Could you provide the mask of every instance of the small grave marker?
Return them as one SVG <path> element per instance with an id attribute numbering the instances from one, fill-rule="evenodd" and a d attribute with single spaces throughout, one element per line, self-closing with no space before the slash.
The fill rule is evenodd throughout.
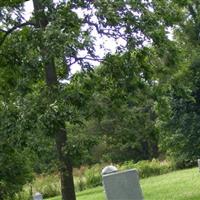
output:
<path id="1" fill-rule="evenodd" d="M 200 159 L 197 160 L 198 164 L 199 170 L 200 172 Z"/>
<path id="2" fill-rule="evenodd" d="M 37 192 L 38 193 L 35 193 L 34 197 L 33 195 L 33 200 L 43 200 L 43 198 L 41 193 Z"/>
<path id="3" fill-rule="evenodd" d="M 117 171 L 115 170 L 108 173 L 103 173 L 104 170 L 104 172 L 106 171 L 105 168 L 102 170 L 103 184 L 105 191 L 107 199 L 108 200 L 143 200 L 143 197 L 141 188 L 139 182 L 139 178 L 137 170 L 131 169 L 133 170 Z"/>

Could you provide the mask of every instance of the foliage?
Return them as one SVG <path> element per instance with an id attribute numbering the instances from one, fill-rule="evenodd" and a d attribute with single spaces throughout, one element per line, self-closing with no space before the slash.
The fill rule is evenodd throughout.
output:
<path id="1" fill-rule="evenodd" d="M 157 68 L 155 64 L 157 61 L 157 53 L 151 48 L 145 48 L 122 55 L 109 56 L 109 62 L 105 61 L 101 66 L 97 68 L 91 78 L 93 80 L 93 85 L 96 90 L 89 105 L 89 109 L 94 114 L 86 124 L 86 132 L 100 136 L 99 152 L 101 156 L 98 156 L 100 160 L 105 161 L 121 162 L 132 159 L 136 161 L 143 159 L 151 159 L 154 157 L 158 156 L 158 131 L 154 124 L 157 117 L 154 110 L 154 106 L 156 99 L 156 90 L 157 86 L 156 79 L 156 74 Z M 141 127 L 141 121 L 145 123 Z M 155 60 L 151 61 L 153 57 Z"/>
<path id="2" fill-rule="evenodd" d="M 90 188 L 98 186 L 102 184 L 102 179 L 101 174 L 102 166 L 96 165 L 93 166 L 86 171 L 84 175 L 85 175 L 86 183 L 87 188 Z"/>
<path id="3" fill-rule="evenodd" d="M 137 160 L 151 158 L 158 155 L 158 129 L 154 126 L 157 115 L 154 111 L 155 100 L 158 93 L 157 83 L 161 84 L 170 78 L 168 77 L 173 73 L 177 55 L 176 44 L 167 37 L 168 29 L 178 22 L 182 16 L 182 9 L 176 1 L 163 0 L 141 1 L 114 1 L 110 2 L 105 0 L 89 1 L 60 1 L 56 4 L 51 0 L 33 0 L 34 10 L 29 20 L 24 17 L 24 1 L 13 0 L 8 2 L 0 1 L 1 10 L 0 31 L 0 54 L 1 96 L 0 103 L 10 110 L 16 106 L 17 113 L 14 117 L 9 116 L 9 123 L 3 111 L 0 115 L 5 123 L 1 123 L 2 136 L 8 132 L 20 139 L 19 146 L 22 150 L 27 148 L 39 155 L 45 155 L 56 149 L 56 155 L 51 154 L 61 173 L 63 199 L 75 199 L 72 177 L 72 165 L 80 165 L 86 160 L 91 148 L 97 143 L 96 139 L 91 133 L 87 134 L 82 125 L 88 122 L 88 116 L 93 116 L 93 121 L 97 120 L 99 127 L 109 151 L 115 150 L 114 154 L 107 156 L 114 160 L 122 160 L 125 153 L 126 160 L 133 157 Z M 95 47 L 99 37 L 111 38 L 117 41 L 123 40 L 124 45 L 116 45 L 115 55 L 111 55 L 106 49 L 104 44 L 99 45 L 104 51 L 105 55 L 103 59 L 99 57 Z M 90 72 L 94 65 L 90 61 L 96 62 L 101 61 L 103 66 L 98 75 Z M 82 67 L 82 73 L 71 77 L 71 73 L 76 63 Z M 95 180 L 91 180 L 92 184 L 98 182 L 98 176 Z M 41 139 L 44 148 L 38 145 Z M 63 85 L 63 79 L 69 82 Z M 50 160 L 42 158 L 44 163 Z M 17 143 L 15 139 L 11 143 Z M 116 153 L 121 156 L 116 157 Z"/>
<path id="4" fill-rule="evenodd" d="M 31 181 L 32 177 L 31 171 L 32 173 L 30 162 L 27 158 L 28 156 L 28 152 L 22 152 L 18 151 L 12 147 L 10 147 L 7 145 L 2 145 L 0 149 L 0 195 L 0 199 L 13 199 L 16 193 L 22 190 L 23 185 L 24 185 L 30 181 Z"/>
<path id="5" fill-rule="evenodd" d="M 200 7 L 198 1 L 181 1 L 176 3 L 178 3 L 183 12 L 183 17 L 179 24 L 181 24 L 175 30 L 174 34 L 175 38 L 179 44 L 179 48 L 181 52 L 181 56 L 177 58 L 179 65 L 179 69 L 173 76 L 170 82 L 170 86 L 166 89 L 165 98 L 165 103 L 169 106 L 165 107 L 165 113 L 160 110 L 159 116 L 160 120 L 156 123 L 162 127 L 160 131 L 161 133 L 160 142 L 163 149 L 172 157 L 176 167 L 183 168 L 197 165 L 196 161 L 199 157 L 199 116 L 199 90 L 200 86 L 199 75 L 199 57 L 198 53 L 199 45 L 199 21 Z"/>
<path id="6" fill-rule="evenodd" d="M 172 164 L 170 162 L 166 161 L 161 162 L 157 160 L 153 159 L 152 161 L 140 161 L 136 163 L 134 163 L 130 161 L 126 162 L 120 166 L 120 169 L 129 169 L 133 168 L 137 169 L 141 178 L 145 178 L 147 177 L 154 176 L 158 175 L 165 174 L 172 171 L 173 169 Z"/>
<path id="7" fill-rule="evenodd" d="M 19 128 L 15 122 L 18 120 L 19 115 L 19 111 L 15 105 L 7 106 L 1 103 L 0 110 L 0 116 L 1 120 L 0 125 L 0 134 L 1 138 L 0 145 L 0 199 L 13 199 L 14 195 L 22 189 L 23 185 L 31 181 L 33 177 L 32 172 L 33 172 L 32 168 L 33 164 L 32 162 L 34 158 L 33 153 L 24 143 L 25 141 L 25 134 L 18 132 Z"/>
<path id="8" fill-rule="evenodd" d="M 198 106 L 199 108 L 198 95 L 199 91 L 198 80 L 198 64 L 194 67 L 196 68 L 190 67 L 188 71 L 176 80 L 171 91 L 170 108 L 171 109 L 170 120 L 163 124 L 163 125 L 168 132 L 164 136 L 164 131 L 163 133 L 162 140 L 163 148 L 168 149 L 168 153 L 177 161 L 177 166 L 182 167 L 180 168 L 186 167 L 193 166 L 199 156 L 199 139 L 198 132 L 199 128 L 198 123 L 199 119 L 199 115 Z M 180 82 L 177 84 L 178 80 Z M 179 84 L 182 83 L 182 85 Z"/>
<path id="9" fill-rule="evenodd" d="M 38 176 L 32 184 L 32 189 L 33 195 L 36 192 L 40 192 L 43 196 L 45 198 L 52 197 L 56 196 L 60 194 L 60 189 L 59 176 L 54 174 L 50 175 L 42 175 Z"/>

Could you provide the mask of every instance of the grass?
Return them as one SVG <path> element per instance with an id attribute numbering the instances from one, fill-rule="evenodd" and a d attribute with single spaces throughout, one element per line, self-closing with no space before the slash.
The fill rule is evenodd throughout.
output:
<path id="1" fill-rule="evenodd" d="M 140 181 L 145 200 L 199 200 L 200 198 L 200 174 L 197 168 L 192 168 L 194 169 L 190 169 L 172 172 L 167 174 L 143 179 Z M 96 187 L 98 188 L 90 189 L 77 193 L 77 200 L 105 200 L 103 189 L 102 187 Z M 50 200 L 61 200 L 60 196 L 53 198 L 47 199 Z"/>
<path id="2" fill-rule="evenodd" d="M 143 189 L 145 199 L 148 200 L 199 200 L 200 198 L 200 174 L 197 168 L 192 169 L 184 170 L 174 172 L 159 176 L 155 177 L 148 178 L 141 181 L 142 191 Z"/>

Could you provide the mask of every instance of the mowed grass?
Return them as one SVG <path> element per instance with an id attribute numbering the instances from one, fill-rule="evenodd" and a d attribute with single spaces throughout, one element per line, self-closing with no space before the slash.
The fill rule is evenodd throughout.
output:
<path id="1" fill-rule="evenodd" d="M 194 169 L 189 169 L 185 170 L 177 171 L 163 175 L 147 178 L 143 179 L 140 181 L 145 200 L 200 200 L 200 173 L 197 168 L 192 168 Z M 104 192 L 102 187 L 96 187 L 98 188 L 90 189 L 77 193 L 77 200 L 105 200 Z M 61 197 L 54 197 L 56 198 L 51 198 L 47 200 L 61 200 Z"/>

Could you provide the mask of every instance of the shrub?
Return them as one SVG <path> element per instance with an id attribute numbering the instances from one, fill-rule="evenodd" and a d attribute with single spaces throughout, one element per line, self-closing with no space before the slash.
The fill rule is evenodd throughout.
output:
<path id="1" fill-rule="evenodd" d="M 151 176 L 159 175 L 167 173 L 173 170 L 172 164 L 169 162 L 165 161 L 161 162 L 157 160 L 153 159 L 152 161 L 140 161 L 137 163 L 135 163 L 131 161 L 126 162 L 120 166 L 120 169 L 129 169 L 133 168 L 137 169 L 141 178 L 143 178 Z"/>
<path id="2" fill-rule="evenodd" d="M 42 188 L 41 188 L 40 192 L 42 193 L 43 197 L 44 198 L 48 198 L 60 195 L 60 187 L 55 183 L 51 183 L 47 185 Z"/>
<path id="3" fill-rule="evenodd" d="M 27 188 L 25 189 L 24 189 L 20 192 L 16 194 L 13 200 L 32 200 L 33 199 L 32 194 L 32 188 Z"/>
<path id="4" fill-rule="evenodd" d="M 46 175 L 37 177 L 33 184 L 33 193 L 38 192 L 40 192 L 43 196 L 43 198 L 47 198 L 52 197 L 59 195 L 60 195 L 60 189 L 61 191 L 59 176 L 57 175 L 51 174 L 53 175 Z"/>
<path id="5" fill-rule="evenodd" d="M 101 185 L 102 185 L 102 181 L 101 172 L 102 168 L 106 165 L 104 164 L 96 164 L 91 167 L 83 166 L 82 165 L 80 169 L 75 169 L 74 171 L 75 181 L 75 185 L 76 191 L 81 191 L 85 189 L 95 187 Z"/>
<path id="6" fill-rule="evenodd" d="M 90 168 L 87 170 L 86 171 L 84 175 L 86 180 L 86 187 L 88 188 L 95 187 L 101 185 L 102 185 L 102 181 L 101 172 L 102 167 L 99 165 L 94 165 L 94 166 Z"/>
<path id="7" fill-rule="evenodd" d="M 172 158 L 172 166 L 176 169 L 184 169 L 193 167 L 197 166 L 197 158 L 193 158 L 192 156 L 189 160 L 188 158 L 183 155 L 185 154 L 181 155 L 175 158 Z"/>
<path id="8" fill-rule="evenodd" d="M 80 178 L 79 177 L 75 183 L 75 187 L 76 191 L 82 191 L 86 189 L 87 189 L 87 187 L 86 183 L 85 178 L 81 177 Z"/>
<path id="9" fill-rule="evenodd" d="M 14 199 L 15 194 L 21 191 L 24 185 L 30 181 L 32 180 L 32 173 L 31 164 L 27 158 L 28 158 L 27 153 L 25 152 L 20 151 L 20 152 L 15 149 L 14 148 L 7 145 L 4 145 L 0 146 L 0 199 Z"/>

